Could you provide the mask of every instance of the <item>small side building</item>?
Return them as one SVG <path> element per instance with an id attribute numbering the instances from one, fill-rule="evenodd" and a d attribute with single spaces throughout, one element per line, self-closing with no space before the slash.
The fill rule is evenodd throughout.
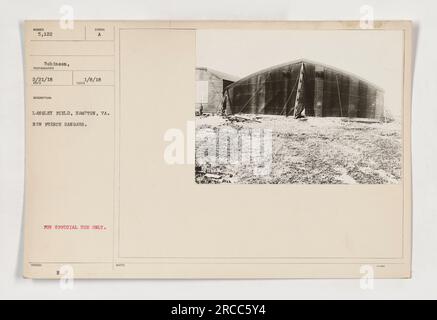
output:
<path id="1" fill-rule="evenodd" d="M 203 105 L 203 113 L 210 113 L 214 114 L 219 112 L 223 99 L 223 94 L 227 86 L 228 86 L 238 80 L 238 78 L 206 67 L 196 67 L 196 112 L 198 112 Z"/>

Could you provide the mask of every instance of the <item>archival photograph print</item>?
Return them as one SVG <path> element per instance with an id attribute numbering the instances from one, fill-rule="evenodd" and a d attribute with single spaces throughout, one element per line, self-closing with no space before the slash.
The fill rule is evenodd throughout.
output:
<path id="1" fill-rule="evenodd" d="M 198 30 L 196 37 L 196 100 L 195 111 L 196 143 L 195 180 L 200 184 L 397 184 L 402 180 L 402 158 L 403 36 L 401 31 L 373 30 L 341 30 L 331 31 L 279 30 Z"/>

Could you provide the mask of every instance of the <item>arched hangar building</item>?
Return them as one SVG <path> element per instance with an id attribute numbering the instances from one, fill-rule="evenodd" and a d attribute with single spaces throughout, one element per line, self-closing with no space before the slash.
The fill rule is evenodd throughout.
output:
<path id="1" fill-rule="evenodd" d="M 330 117 L 372 118 L 377 119 L 382 118 L 384 110 L 384 91 L 377 86 L 356 76 L 322 64 L 305 60 L 300 60 L 269 68 L 249 75 L 227 86 L 224 90 L 226 114 L 233 114 L 243 113 L 252 114 L 261 114 L 294 116 L 304 110 L 305 116 Z"/>

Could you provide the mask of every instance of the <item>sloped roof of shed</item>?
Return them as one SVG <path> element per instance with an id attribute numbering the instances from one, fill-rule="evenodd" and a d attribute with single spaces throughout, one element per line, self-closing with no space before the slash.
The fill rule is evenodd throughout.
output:
<path id="1" fill-rule="evenodd" d="M 206 67 L 196 67 L 196 70 L 204 71 L 208 72 L 221 79 L 222 79 L 234 82 L 239 80 L 240 78 L 217 70 Z"/>

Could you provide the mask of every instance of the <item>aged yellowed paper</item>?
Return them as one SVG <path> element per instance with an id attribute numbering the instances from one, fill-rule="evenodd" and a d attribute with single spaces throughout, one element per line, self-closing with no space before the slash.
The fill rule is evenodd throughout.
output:
<path id="1" fill-rule="evenodd" d="M 26 204 L 24 276 L 30 278 L 61 278 L 69 271 L 77 278 L 358 278 L 370 271 L 377 278 L 405 278 L 411 276 L 411 23 L 399 21 L 375 22 L 373 29 L 362 29 L 359 22 L 77 21 L 70 25 L 58 21 L 26 21 L 25 26 L 26 121 Z"/>

